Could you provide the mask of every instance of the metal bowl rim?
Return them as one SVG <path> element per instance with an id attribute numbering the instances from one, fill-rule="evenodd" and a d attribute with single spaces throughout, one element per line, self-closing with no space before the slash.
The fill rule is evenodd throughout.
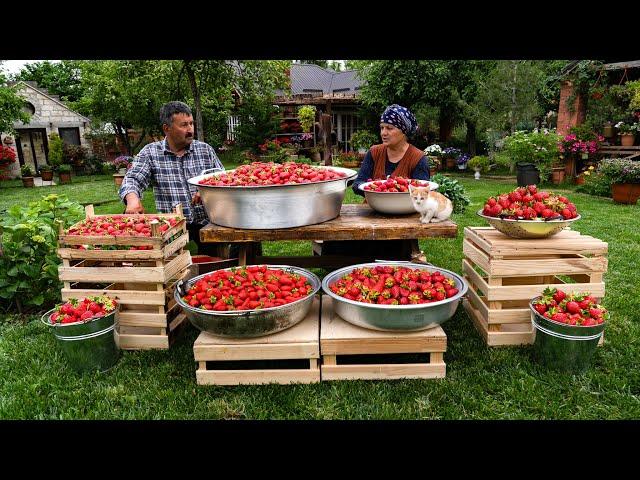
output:
<path id="1" fill-rule="evenodd" d="M 373 194 L 407 194 L 410 192 L 381 192 L 369 190 L 364 190 L 364 187 L 373 183 L 379 180 L 374 180 L 376 181 L 365 182 L 359 185 L 358 189 L 366 193 Z M 429 180 L 420 180 L 424 182 L 429 182 L 430 190 L 437 190 L 440 185 L 436 182 Z M 434 186 L 431 185 L 436 185 Z"/>
<path id="2" fill-rule="evenodd" d="M 209 185 L 200 184 L 196 181 L 215 175 L 218 175 L 222 173 L 228 173 L 236 171 L 234 169 L 212 174 L 210 173 L 189 178 L 187 182 L 197 187 L 216 189 L 246 190 L 258 188 L 263 189 L 276 188 L 295 187 L 309 185 L 315 185 L 339 181 L 349 181 L 357 176 L 358 172 L 354 170 L 342 167 L 328 166 L 313 166 L 316 168 L 332 168 L 351 172 L 353 173 L 348 173 L 346 177 L 320 181 L 316 182 L 312 182 L 295 184 L 271 185 L 236 186 L 231 186 Z"/>
<path id="3" fill-rule="evenodd" d="M 551 224 L 570 223 L 582 219 L 580 214 L 576 217 L 570 219 L 556 220 L 547 220 L 549 221 L 541 220 L 529 220 L 507 219 L 503 219 L 503 218 L 487 216 L 481 213 L 483 209 L 479 209 L 476 213 L 481 217 L 486 219 L 495 220 L 502 222 L 512 223 L 535 224 Z"/>
<path id="4" fill-rule="evenodd" d="M 324 293 L 337 300 L 346 303 L 356 306 L 377 309 L 386 310 L 390 309 L 397 310 L 410 310 L 428 308 L 432 306 L 438 306 L 458 300 L 465 295 L 468 289 L 468 284 L 462 277 L 454 272 L 431 265 L 426 265 L 409 262 L 397 262 L 389 261 L 385 262 L 366 263 L 353 265 L 334 270 L 325 276 L 322 282 L 322 288 Z M 452 297 L 440 301 L 423 304 L 395 305 L 385 305 L 364 303 L 344 298 L 333 293 L 328 287 L 330 277 L 340 276 L 345 272 L 350 271 L 356 268 L 368 266 L 377 266 L 380 265 L 406 266 L 408 267 L 443 272 L 455 277 L 462 286 L 458 293 Z"/>
<path id="5" fill-rule="evenodd" d="M 295 305 L 315 296 L 322 286 L 319 277 L 312 272 L 299 267 L 283 265 L 266 265 L 269 267 L 294 269 L 299 272 L 304 272 L 306 277 L 311 281 L 314 290 L 306 296 L 299 299 L 293 302 L 278 306 L 264 309 L 259 309 L 235 311 L 219 311 L 200 309 L 190 306 L 183 301 L 177 288 L 174 290 L 174 297 L 180 306 L 184 309 L 188 310 L 193 313 L 202 314 L 213 316 L 223 316 L 234 317 L 249 316 L 253 314 L 261 314 L 264 312 L 271 312 L 280 310 Z M 184 282 L 184 286 L 194 283 L 205 276 L 218 271 L 229 271 L 233 268 L 238 269 L 242 267 L 228 267 L 228 268 L 216 270 L 214 272 L 210 272 L 191 278 Z M 247 265 L 247 267 L 252 266 L 262 266 L 260 265 Z"/>

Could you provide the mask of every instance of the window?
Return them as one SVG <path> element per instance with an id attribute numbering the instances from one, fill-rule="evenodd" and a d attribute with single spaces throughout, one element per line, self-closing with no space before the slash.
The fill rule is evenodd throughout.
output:
<path id="1" fill-rule="evenodd" d="M 23 111 L 31 115 L 34 115 L 35 113 L 35 106 L 31 103 L 27 101 L 22 108 Z"/>
<path id="2" fill-rule="evenodd" d="M 65 144 L 74 145 L 79 145 L 81 144 L 80 140 L 79 129 L 78 127 L 74 127 L 70 128 L 58 128 L 59 135 Z"/>

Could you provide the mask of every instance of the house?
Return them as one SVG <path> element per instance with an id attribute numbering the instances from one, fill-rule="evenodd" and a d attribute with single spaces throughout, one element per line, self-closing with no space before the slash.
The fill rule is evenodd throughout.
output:
<path id="1" fill-rule="evenodd" d="M 91 143 L 83 136 L 90 126 L 90 119 L 72 110 L 63 103 L 58 96 L 50 94 L 46 89 L 38 87 L 36 82 L 28 81 L 10 82 L 10 85 L 18 85 L 18 94 L 25 98 L 25 109 L 31 116 L 30 123 L 25 125 L 18 121 L 13 124 L 16 134 L 15 140 L 8 134 L 2 134 L 3 144 L 12 146 L 17 152 L 19 162 L 14 163 L 7 173 L 9 177 L 20 176 L 20 165 L 28 164 L 35 172 L 43 165 L 48 163 L 48 137 L 53 132 L 58 133 L 64 142 L 68 144 L 81 145 L 91 151 Z"/>
<path id="2" fill-rule="evenodd" d="M 291 66 L 289 75 L 291 87 L 291 94 L 289 95 L 282 91 L 276 91 L 276 99 L 274 103 L 280 107 L 284 116 L 294 115 L 300 105 L 315 105 L 318 113 L 330 114 L 332 119 L 332 127 L 336 134 L 339 149 L 344 151 L 351 150 L 350 141 L 352 133 L 358 129 L 361 123 L 357 113 L 358 107 L 360 102 L 358 98 L 363 81 L 357 77 L 357 70 L 336 71 L 324 68 L 314 64 L 295 64 Z"/>

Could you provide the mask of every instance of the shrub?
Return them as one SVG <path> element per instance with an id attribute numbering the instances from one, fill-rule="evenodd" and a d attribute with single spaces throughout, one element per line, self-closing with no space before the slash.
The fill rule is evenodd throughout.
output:
<path id="1" fill-rule="evenodd" d="M 355 150 L 363 149 L 367 150 L 378 141 L 378 136 L 366 130 L 356 130 L 352 135 L 350 140 L 352 148 Z"/>
<path id="2" fill-rule="evenodd" d="M 64 145 L 62 140 L 57 133 L 51 133 L 49 136 L 49 151 L 48 158 L 49 162 L 54 168 L 62 164 L 64 160 Z"/>
<path id="3" fill-rule="evenodd" d="M 464 213 L 466 206 L 470 205 L 470 200 L 463 186 L 456 180 L 439 173 L 431 177 L 431 181 L 435 182 L 439 184 L 437 191 L 443 194 L 453 202 L 454 209 L 453 210 L 454 213 Z"/>
<path id="4" fill-rule="evenodd" d="M 598 172 L 605 176 L 611 184 L 622 183 L 640 183 L 640 162 L 632 160 L 618 159 L 603 159 L 598 166 Z"/>
<path id="5" fill-rule="evenodd" d="M 479 169 L 482 173 L 486 172 L 489 168 L 490 162 L 489 158 L 485 156 L 474 156 L 469 162 L 468 166 L 472 169 Z"/>
<path id="6" fill-rule="evenodd" d="M 559 158 L 559 147 L 560 137 L 553 131 L 543 130 L 545 131 L 527 133 L 522 131 L 518 131 L 504 139 L 503 152 L 509 156 L 511 162 L 514 166 L 520 163 L 532 163 L 537 167 L 540 173 L 541 182 L 549 179 L 553 163 Z"/>
<path id="7" fill-rule="evenodd" d="M 1 248 L 0 263 L 0 301 L 6 309 L 15 303 L 19 312 L 45 306 L 60 299 L 61 284 L 58 279 L 58 265 L 60 261 L 57 255 L 58 220 L 66 229 L 84 217 L 83 207 L 78 203 L 69 201 L 66 197 L 53 194 L 43 197 L 40 201 L 30 202 L 28 206 L 17 204 L 10 207 L 4 215 L 0 217 Z"/>
<path id="8" fill-rule="evenodd" d="M 311 105 L 302 105 L 298 110 L 298 118 L 303 131 L 307 132 L 311 131 L 315 121 L 316 107 Z"/>
<path id="9" fill-rule="evenodd" d="M 33 172 L 30 167 L 29 165 L 25 164 L 21 166 L 21 173 L 22 177 L 29 177 L 33 176 Z"/>
<path id="10" fill-rule="evenodd" d="M 585 177 L 585 183 L 577 187 L 575 191 L 585 193 L 592 195 L 607 197 L 611 197 L 611 184 L 608 178 L 600 172 L 597 171 Z"/>

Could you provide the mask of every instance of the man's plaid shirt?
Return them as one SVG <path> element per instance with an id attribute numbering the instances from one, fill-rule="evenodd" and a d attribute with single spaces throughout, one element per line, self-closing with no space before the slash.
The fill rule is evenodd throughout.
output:
<path id="1" fill-rule="evenodd" d="M 133 165 L 124 178 L 119 194 L 123 201 L 128 193 L 135 192 L 141 200 L 143 192 L 149 185 L 153 185 L 154 189 L 156 208 L 159 213 L 171 213 L 177 204 L 182 203 L 183 211 L 188 223 L 195 223 L 202 224 L 208 220 L 203 205 L 191 205 L 191 200 L 198 191 L 196 187 L 188 183 L 187 179 L 200 175 L 204 169 L 224 168 L 213 148 L 206 143 L 195 140 L 188 146 L 182 157 L 178 157 L 168 149 L 166 137 L 164 140 L 148 144 L 142 149 L 134 160 Z"/>

